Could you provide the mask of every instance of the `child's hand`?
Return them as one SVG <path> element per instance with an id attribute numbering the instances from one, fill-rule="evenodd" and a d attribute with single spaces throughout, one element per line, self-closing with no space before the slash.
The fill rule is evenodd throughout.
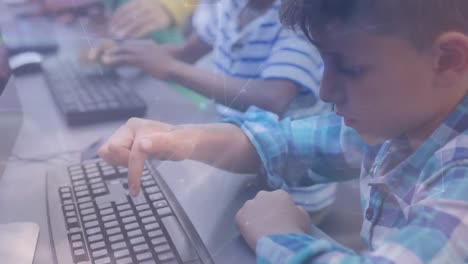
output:
<path id="1" fill-rule="evenodd" d="M 246 202 L 236 215 L 236 224 L 241 234 L 252 249 L 255 250 L 257 241 L 261 238 L 265 236 L 277 234 L 300 233 L 305 233 L 309 232 L 311 221 L 306 211 L 302 208 L 296 206 L 290 196 L 284 190 L 279 190 L 271 192 L 260 191 L 255 198 Z"/>
<path id="2" fill-rule="evenodd" d="M 163 46 L 160 46 L 150 40 L 129 40 L 118 43 L 111 48 L 105 51 L 102 56 L 101 62 L 105 64 L 115 65 L 124 64 L 130 64 L 138 67 L 155 77 L 163 81 L 167 80 L 171 68 L 177 60 L 172 56 L 169 53 Z"/>
<path id="3" fill-rule="evenodd" d="M 169 27 L 172 23 L 172 18 L 164 8 L 160 4 L 157 0 L 132 0 L 123 5 L 115 11 L 111 18 L 109 32 L 114 36 L 120 38 L 140 38 L 152 33 Z"/>
<path id="4" fill-rule="evenodd" d="M 106 161 L 111 164 L 121 166 L 125 166 L 129 168 L 128 176 L 130 193 L 135 196 L 140 192 L 140 179 L 144 166 L 145 161 L 150 155 L 159 160 L 170 160 L 175 161 L 187 159 L 191 154 L 195 145 L 197 135 L 188 129 L 184 129 L 179 127 L 164 123 L 136 118 L 132 118 L 125 124 L 118 129 L 98 151 L 98 154 Z"/>
<path id="5" fill-rule="evenodd" d="M 84 63 L 91 63 L 89 64 L 101 63 L 102 57 L 102 55 L 108 52 L 115 44 L 115 42 L 111 40 L 106 40 L 96 45 L 91 47 L 87 47 L 82 49 L 80 55 L 80 61 Z"/>

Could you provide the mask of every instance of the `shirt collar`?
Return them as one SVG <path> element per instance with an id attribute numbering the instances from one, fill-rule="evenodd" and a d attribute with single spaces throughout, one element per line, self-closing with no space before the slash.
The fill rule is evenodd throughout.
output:
<path id="1" fill-rule="evenodd" d="M 403 155 L 399 157 L 388 157 L 391 159 L 401 160 L 398 165 L 380 177 L 371 180 L 370 183 L 379 185 L 382 184 L 386 185 L 386 189 L 408 204 L 412 198 L 417 182 L 421 180 L 419 176 L 423 168 L 427 162 L 435 153 L 438 150 L 444 146 L 450 141 L 468 130 L 468 94 L 463 99 L 445 119 L 439 127 L 411 154 L 409 142 L 403 138 L 398 138 L 390 141 L 394 148 L 388 152 L 388 155 Z"/>

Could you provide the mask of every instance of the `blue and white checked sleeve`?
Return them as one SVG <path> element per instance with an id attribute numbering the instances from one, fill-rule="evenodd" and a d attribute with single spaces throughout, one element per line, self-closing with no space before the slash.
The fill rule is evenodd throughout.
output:
<path id="1" fill-rule="evenodd" d="M 342 118 L 332 114 L 311 117 L 292 121 L 288 118 L 280 121 L 275 114 L 267 112 L 255 107 L 251 107 L 243 115 L 226 119 L 225 121 L 233 123 L 240 127 L 250 140 L 259 155 L 268 178 L 271 183 L 279 188 L 285 185 L 292 187 L 298 187 L 309 186 L 320 183 L 325 183 L 348 180 L 359 176 L 360 167 L 364 145 L 357 135 L 355 131 L 343 125 Z"/>
<path id="2" fill-rule="evenodd" d="M 387 238 L 373 251 L 363 252 L 359 254 L 336 243 L 315 238 L 305 234 L 295 234 L 279 235 L 264 237 L 258 241 L 256 250 L 258 262 L 263 264 L 272 263 L 289 263 L 293 264 L 314 263 L 360 264 L 369 263 L 413 264 L 432 263 L 466 263 L 468 256 L 468 194 L 468 160 L 466 160 L 465 165 L 457 164 L 445 166 L 441 169 L 432 170 L 426 181 L 416 184 L 415 202 L 409 207 L 407 218 L 403 226 Z"/>

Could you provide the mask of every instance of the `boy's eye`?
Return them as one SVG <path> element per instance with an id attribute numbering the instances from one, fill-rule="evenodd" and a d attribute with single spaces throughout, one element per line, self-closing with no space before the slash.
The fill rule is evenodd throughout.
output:
<path id="1" fill-rule="evenodd" d="M 344 75 L 345 75 L 352 78 L 356 78 L 360 77 L 364 74 L 366 70 L 365 67 L 359 66 L 352 66 L 354 67 L 348 66 L 339 66 L 338 68 L 337 66 L 337 71 Z"/>

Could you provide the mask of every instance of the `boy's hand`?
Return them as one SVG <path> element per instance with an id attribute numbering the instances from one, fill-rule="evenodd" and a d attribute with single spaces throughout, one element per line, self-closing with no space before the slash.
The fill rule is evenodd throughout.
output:
<path id="1" fill-rule="evenodd" d="M 311 221 L 306 211 L 302 208 L 296 206 L 290 196 L 284 190 L 279 190 L 271 192 L 260 191 L 254 199 L 247 201 L 241 209 L 237 213 L 235 218 L 236 224 L 241 234 L 252 249 L 255 250 L 257 241 L 261 238 L 265 236 L 277 234 L 300 233 L 305 233 L 309 232 Z"/>
<path id="2" fill-rule="evenodd" d="M 118 129 L 98 151 L 98 154 L 106 161 L 111 164 L 121 166 L 125 166 L 129 168 L 128 176 L 130 193 L 135 196 L 140 192 L 140 179 L 144 166 L 145 161 L 150 155 L 159 160 L 168 160 L 177 161 L 189 158 L 197 141 L 197 133 L 184 128 L 164 123 L 136 118 L 132 118 L 125 124 Z"/>
<path id="3" fill-rule="evenodd" d="M 112 16 L 110 22 L 110 26 L 109 30 L 112 35 L 119 38 L 140 38 L 152 33 L 169 27 L 173 21 L 172 17 L 168 13 L 160 4 L 157 0 L 132 0 L 118 8 Z"/>
<path id="4" fill-rule="evenodd" d="M 115 65 L 124 64 L 130 64 L 138 67 L 157 78 L 164 81 L 167 80 L 170 71 L 174 63 L 178 61 L 171 55 L 169 51 L 150 40 L 129 40 L 119 43 L 118 43 L 111 48 L 105 51 L 102 56 L 101 62 L 105 64 Z"/>

